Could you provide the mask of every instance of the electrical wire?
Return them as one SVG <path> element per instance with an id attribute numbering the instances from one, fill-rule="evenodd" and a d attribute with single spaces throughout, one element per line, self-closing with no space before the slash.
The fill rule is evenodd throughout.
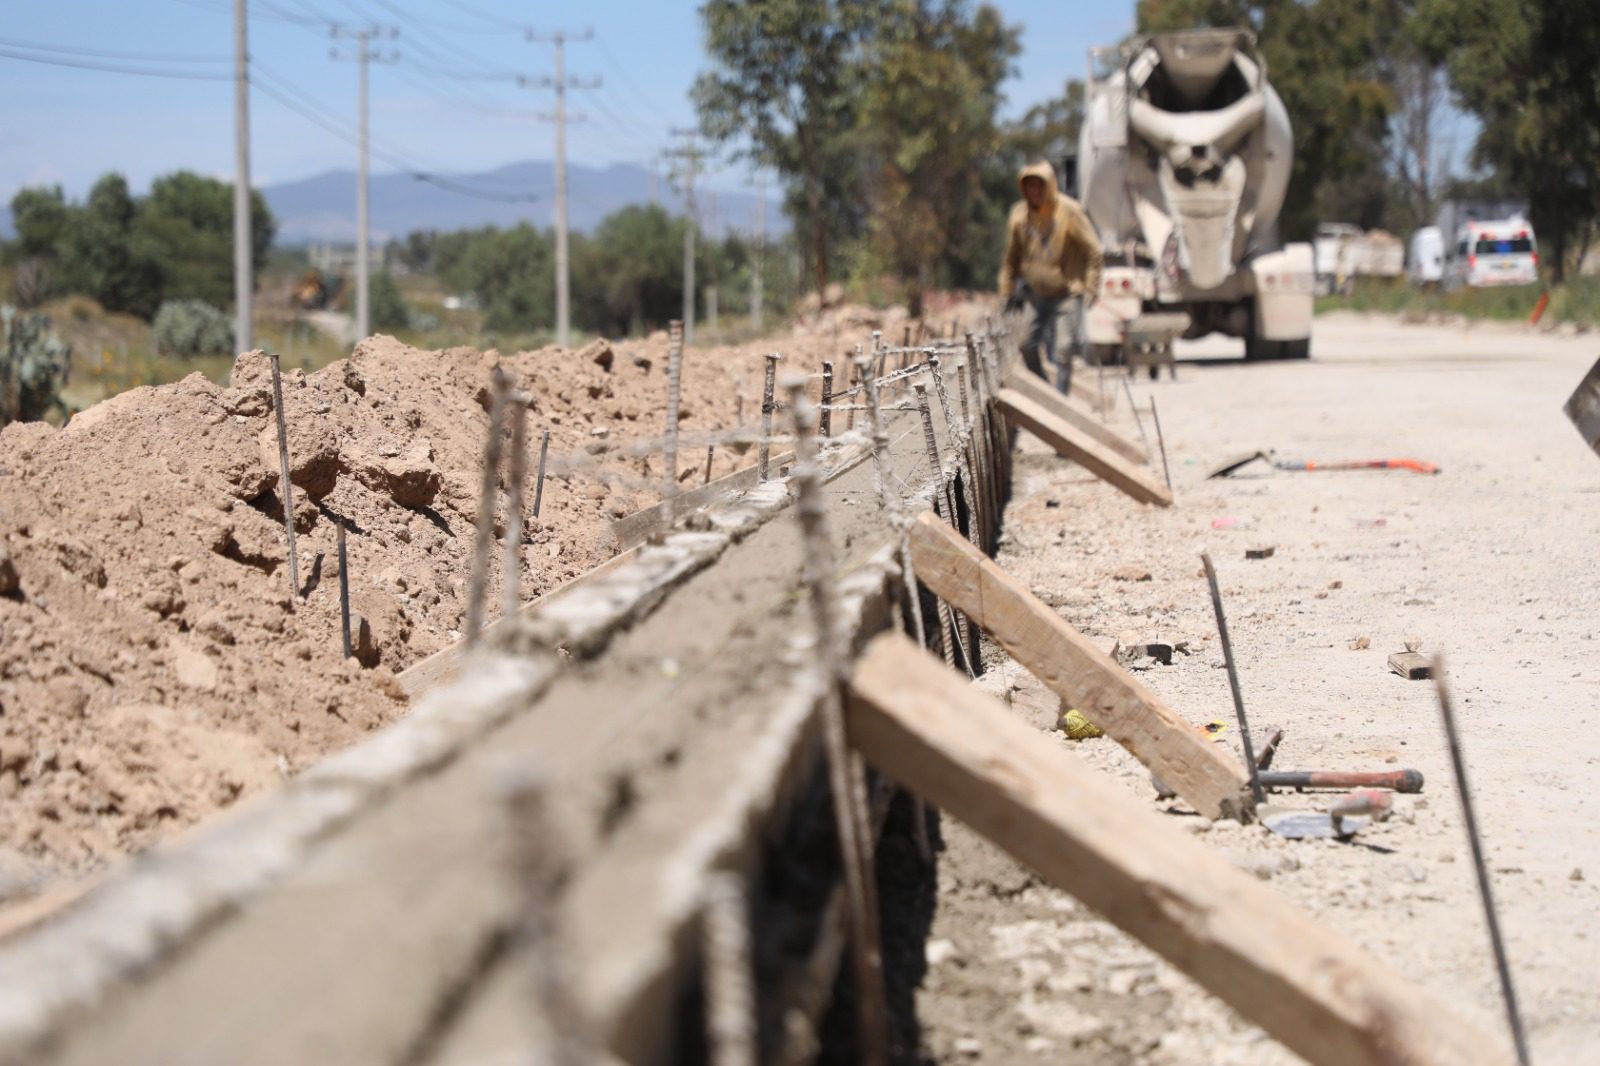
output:
<path id="1" fill-rule="evenodd" d="M 78 57 L 146 62 L 207 63 L 221 63 L 232 62 L 233 56 L 222 55 L 168 54 L 109 51 L 4 38 L 0 38 L 0 46 L 31 51 L 63 54 Z"/>
<path id="2" fill-rule="evenodd" d="M 0 47 L 0 58 L 46 65 L 129 75 L 184 80 L 233 81 L 233 74 L 217 74 L 180 70 L 163 70 L 133 67 L 117 64 L 101 63 L 58 56 L 31 55 L 6 49 Z"/>

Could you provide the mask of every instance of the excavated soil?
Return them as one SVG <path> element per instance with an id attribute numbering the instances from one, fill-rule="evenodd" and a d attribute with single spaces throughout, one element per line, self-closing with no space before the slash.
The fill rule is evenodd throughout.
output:
<path id="1" fill-rule="evenodd" d="M 172 385 L 124 392 L 83 412 L 62 429 L 19 423 L 0 432 L 0 901 L 27 896 L 60 875 L 84 872 L 149 844 L 301 769 L 405 713 L 407 699 L 395 675 L 460 636 L 477 513 L 492 367 L 501 365 L 530 397 L 528 507 L 541 431 L 551 432 L 550 463 L 539 520 L 529 522 L 521 555 L 521 599 L 532 599 L 615 555 L 611 523 L 659 498 L 668 340 L 659 333 L 646 340 L 504 355 L 464 349 L 422 351 L 376 336 L 321 371 L 283 375 L 302 599 L 290 596 L 269 359 L 259 352 L 240 355 L 225 389 L 195 373 Z M 713 477 L 744 467 L 759 417 L 764 353 L 782 350 L 785 369 L 815 370 L 822 358 L 842 359 L 840 339 L 879 324 L 898 340 L 902 320 L 848 308 L 829 311 L 784 336 L 737 348 L 691 348 L 684 359 L 681 456 L 682 483 L 699 484 L 714 439 Z M 357 659 L 341 652 L 336 530 L 344 522 Z M 500 603 L 500 567 L 494 566 L 489 601 Z"/>

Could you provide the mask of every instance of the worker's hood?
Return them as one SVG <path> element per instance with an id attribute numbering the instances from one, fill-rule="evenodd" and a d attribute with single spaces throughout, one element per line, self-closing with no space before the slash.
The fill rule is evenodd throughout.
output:
<path id="1" fill-rule="evenodd" d="M 1024 166 L 1021 170 L 1018 177 L 1019 194 L 1022 190 L 1022 182 L 1029 177 L 1037 177 L 1045 182 L 1047 194 L 1044 198 L 1040 208 L 1047 213 L 1054 211 L 1055 194 L 1058 190 L 1055 171 L 1049 162 L 1040 161 Z"/>

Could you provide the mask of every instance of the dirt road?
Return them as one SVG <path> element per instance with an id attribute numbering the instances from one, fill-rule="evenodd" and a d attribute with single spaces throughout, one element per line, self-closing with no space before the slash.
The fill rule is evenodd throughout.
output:
<path id="1" fill-rule="evenodd" d="M 1242 366 L 1225 343 L 1191 345 L 1175 383 L 1135 384 L 1138 398 L 1158 397 L 1179 505 L 1165 512 L 1139 507 L 1024 437 L 1000 560 L 1108 650 L 1118 637 L 1188 643 L 1188 652 L 1139 675 L 1194 721 L 1224 720 L 1224 742 L 1238 748 L 1227 682 L 1198 558 L 1204 548 L 1217 560 L 1251 718 L 1287 730 L 1275 768 L 1421 769 L 1426 793 L 1397 799 L 1395 817 L 1351 844 L 1282 841 L 1259 829 L 1209 823 L 1172 804 L 1169 816 L 1498 1035 L 1506 1030 L 1431 684 L 1395 676 L 1385 662 L 1410 637 L 1447 657 L 1502 918 L 1536 1061 L 1592 1062 L 1600 1031 L 1593 975 L 1600 966 L 1600 802 L 1593 789 L 1600 780 L 1600 465 L 1559 410 L 1600 346 L 1593 337 L 1556 337 L 1505 326 L 1433 327 L 1340 315 L 1319 319 L 1312 362 Z M 927 974 L 917 997 L 923 1052 L 939 1061 L 1280 1063 L 1296 1059 L 1140 947 L 948 819 Z M 1443 466 L 1436 478 L 1404 472 L 1288 473 L 1257 464 L 1230 481 L 1203 480 L 1213 463 L 1260 447 L 1308 461 L 1416 456 Z M 983 681 L 1044 728 L 1054 723 L 1056 703 L 1016 665 L 1006 665 Z M 1071 745 L 1155 806 L 1147 775 L 1109 739 Z M 1122 396 L 1112 419 L 1134 434 Z M 1246 560 L 1255 547 L 1274 547 L 1271 558 Z"/>

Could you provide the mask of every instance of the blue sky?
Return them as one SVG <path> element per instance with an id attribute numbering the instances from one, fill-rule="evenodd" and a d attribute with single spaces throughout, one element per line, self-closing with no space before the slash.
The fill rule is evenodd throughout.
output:
<path id="1" fill-rule="evenodd" d="M 526 42 L 516 26 L 594 31 L 594 41 L 568 44 L 568 73 L 604 79 L 601 89 L 569 93 L 570 106 L 590 119 L 569 127 L 569 158 L 573 163 L 648 163 L 666 144 L 666 128 L 693 124 L 687 88 L 705 64 L 696 3 L 679 0 L 603 0 L 561 5 L 515 0 L 251 0 L 251 52 L 260 82 L 347 131 L 354 127 L 356 68 L 331 59 L 328 23 L 397 25 L 399 36 L 381 47 L 400 52 L 400 63 L 372 67 L 372 133 L 375 144 L 398 154 L 413 169 L 456 174 L 553 154 L 551 128 L 528 113 L 550 109 L 550 92 L 516 86 L 509 77 L 547 75 L 552 67 L 551 45 Z M 0 203 L 24 185 L 58 183 L 77 197 L 104 171 L 120 169 L 139 190 L 155 176 L 181 168 L 232 178 L 232 81 L 206 79 L 232 72 L 232 0 L 5 0 L 6 18 L 0 24 Z M 1006 90 L 1011 114 L 1058 93 L 1067 77 L 1082 77 L 1088 47 L 1117 40 L 1132 30 L 1134 0 L 997 0 L 1006 20 L 1023 25 L 1025 51 Z M 252 172 L 257 185 L 354 166 L 355 148 L 264 94 L 252 92 Z M 181 81 L 19 61 L 6 52 L 203 75 Z M 708 183 L 729 187 L 747 180 L 743 169 L 730 169 Z M 36 50 L 38 45 L 103 53 L 93 57 Z M 171 56 L 146 62 L 114 54 Z M 375 157 L 374 173 L 397 169 Z"/>

